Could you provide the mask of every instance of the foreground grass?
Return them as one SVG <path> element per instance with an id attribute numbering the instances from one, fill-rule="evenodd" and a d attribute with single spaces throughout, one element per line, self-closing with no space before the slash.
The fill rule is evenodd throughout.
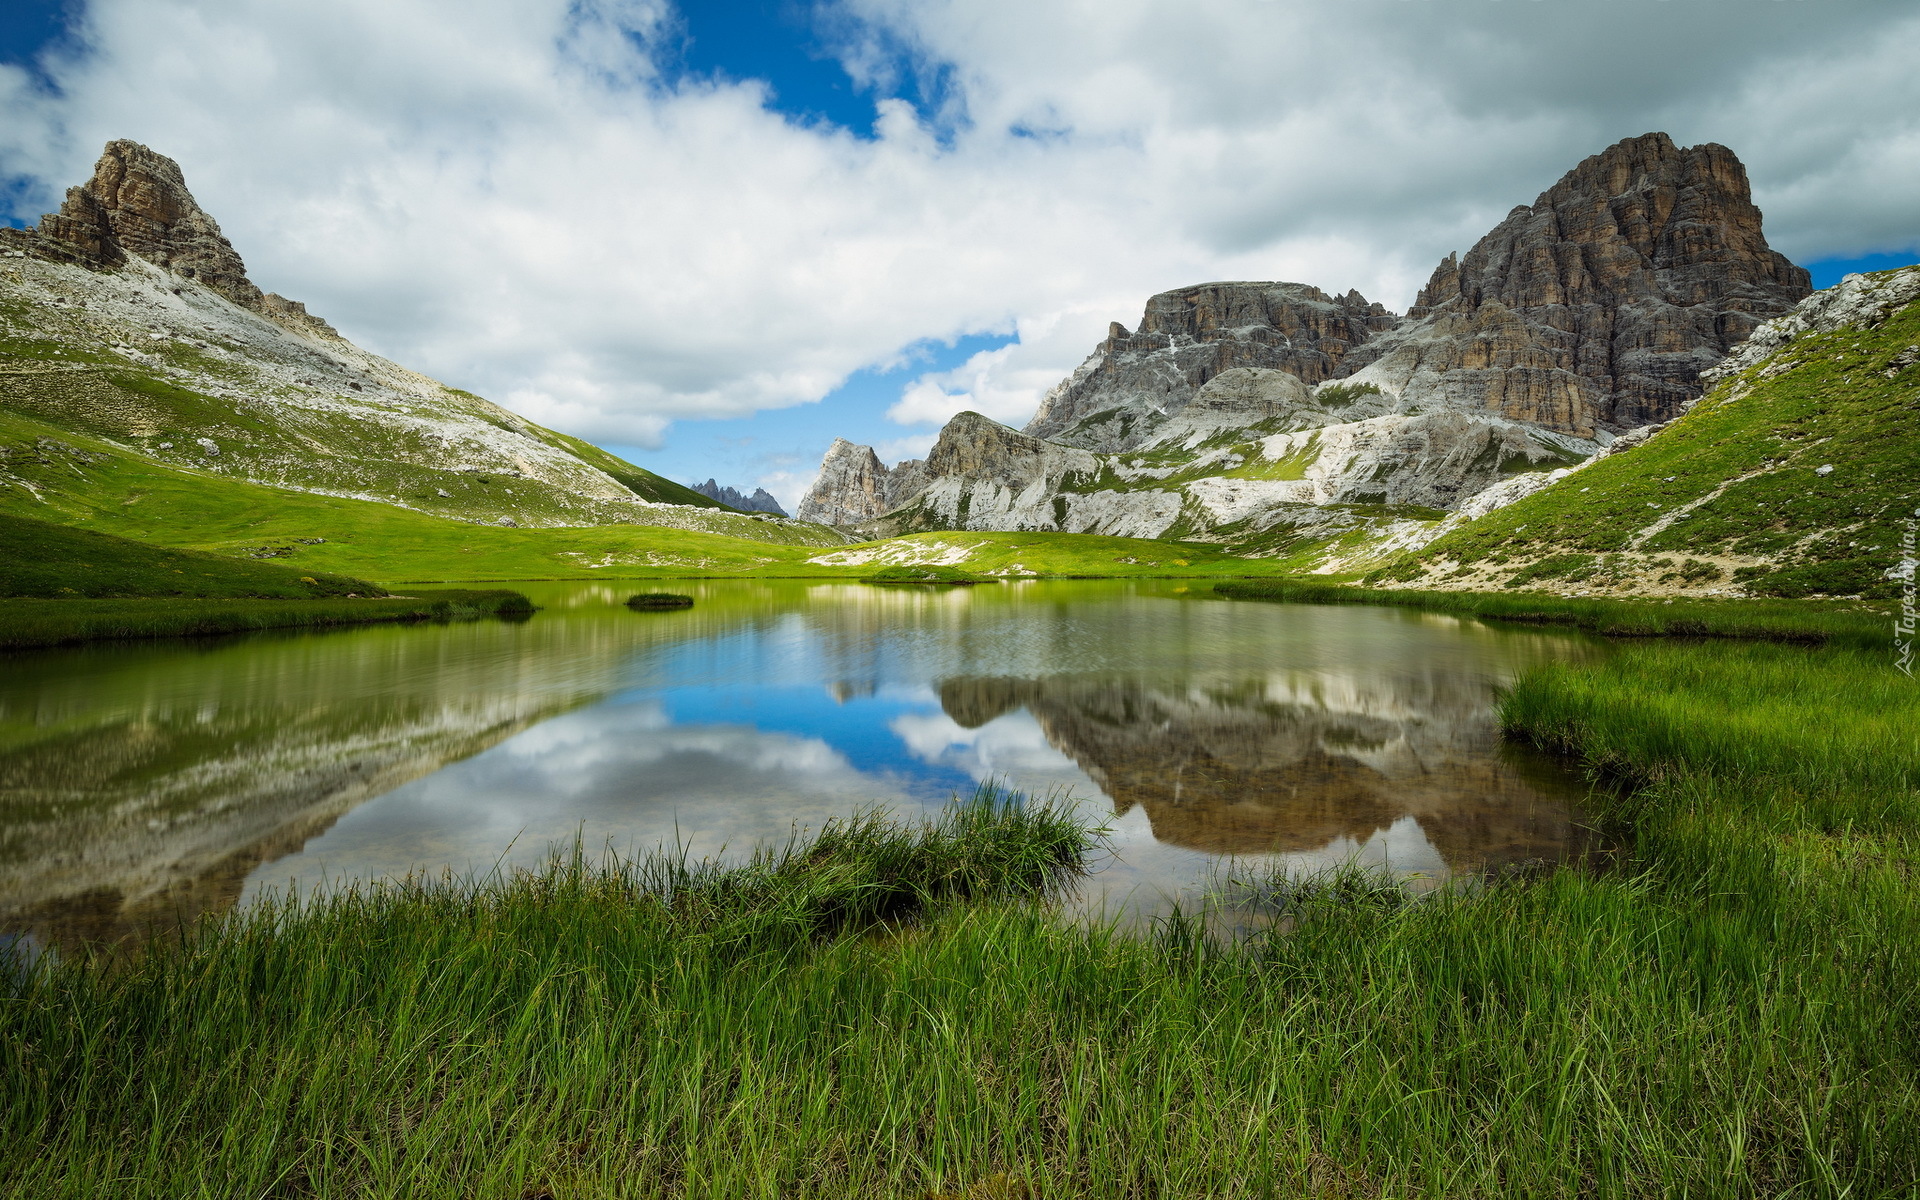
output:
<path id="1" fill-rule="evenodd" d="M 505 589 L 419 591 L 409 596 L 271 600 L 249 599 L 173 599 L 55 600 L 13 599 L 0 602 L 0 649 L 21 649 L 93 641 L 211 635 L 270 629 L 392 622 L 472 619 L 490 615 L 508 616 L 532 613 L 532 605 L 523 594 Z"/>
<path id="2" fill-rule="evenodd" d="M 1419 900 L 1369 885 L 1283 888 L 1291 932 L 1244 948 L 1214 946 L 1182 924 L 1147 939 L 1059 923 L 1031 901 L 1085 843 L 1057 813 L 985 802 L 924 831 L 860 822 L 732 871 L 661 859 L 591 869 L 574 859 L 513 879 L 397 887 L 257 911 L 121 967 L 75 962 L 29 979 L 0 1008 L 0 1125 L 23 1153 L 0 1160 L 0 1194 L 28 1196 L 1287 1196 L 1896 1196 L 1920 1187 L 1920 893 L 1913 880 L 1920 704 L 1882 657 L 1843 647 L 1650 643 L 1523 678 L 1502 707 L 1509 729 L 1640 783 L 1601 805 L 1625 840 L 1618 871 L 1558 874 Z"/>
<path id="3" fill-rule="evenodd" d="M 1680 600 L 1669 602 L 1562 597 L 1537 593 L 1494 593 L 1367 588 L 1293 579 L 1227 581 L 1214 586 L 1218 594 L 1232 598 L 1315 604 L 1350 604 L 1399 606 L 1518 623 L 1568 626 L 1611 637 L 1698 637 L 1886 647 L 1891 639 L 1891 617 L 1865 605 L 1817 601 L 1747 600 Z"/>

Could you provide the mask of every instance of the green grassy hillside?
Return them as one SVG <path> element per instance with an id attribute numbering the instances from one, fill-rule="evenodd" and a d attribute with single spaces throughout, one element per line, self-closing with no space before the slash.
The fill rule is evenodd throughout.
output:
<path id="1" fill-rule="evenodd" d="M 288 599 L 383 594 L 376 586 L 355 578 L 318 571 L 307 573 L 269 562 L 252 561 L 188 550 L 168 550 L 125 538 L 0 511 L 0 597 L 81 598 L 159 597 Z"/>
<path id="2" fill-rule="evenodd" d="M 709 498 L 572 437 L 548 430 L 480 397 L 399 367 L 338 337 L 277 325 L 187 280 L 141 262 L 103 273 L 30 258 L 0 260 L 0 414 L 31 421 L 56 433 L 101 438 L 155 461 L 239 480 L 357 496 L 466 520 L 543 527 L 639 523 L 753 537 L 745 518 Z M 833 531 L 783 519 L 786 532 L 765 540 L 840 544 Z"/>
<path id="3" fill-rule="evenodd" d="M 167 547 L 208 551 L 243 559 L 260 554 L 300 575 L 338 574 L 395 582 L 753 574 L 804 577 L 858 577 L 889 565 L 935 563 L 1002 575 L 1095 575 L 1152 576 L 1267 574 L 1278 564 L 1238 558 L 1218 547 L 1124 538 L 1032 533 L 926 534 L 854 546 L 821 546 L 774 541 L 804 536 L 812 526 L 717 512 L 715 516 L 765 540 L 640 525 L 533 529 L 490 526 L 435 516 L 381 503 L 268 487 L 155 461 L 98 438 L 78 436 L 0 411 L 0 514 L 29 517 Z"/>
<path id="4" fill-rule="evenodd" d="M 1794 597 L 1812 594 L 1890 596 L 1898 584 L 1888 574 L 1902 561 L 1901 534 L 1920 501 L 1920 305 L 1910 302 L 1869 327 L 1851 326 L 1804 334 L 1714 387 L 1692 410 L 1637 448 L 1607 456 L 1534 495 L 1462 526 L 1371 578 L 1444 587 L 1524 587 L 1583 592 L 1602 590 L 1722 592 Z M 1867 277 L 1865 289 L 1885 288 L 1910 269 Z"/>

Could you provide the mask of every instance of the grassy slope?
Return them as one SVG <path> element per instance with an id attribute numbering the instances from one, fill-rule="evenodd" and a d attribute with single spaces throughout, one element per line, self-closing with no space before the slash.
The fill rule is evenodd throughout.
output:
<path id="1" fill-rule="evenodd" d="M 687 874 L 673 862 L 598 872 L 563 863 L 541 876 L 353 894 L 295 914 L 266 911 L 118 971 L 73 963 L 0 1008 L 0 1116 L 13 1142 L 43 1151 L 0 1161 L 0 1195 L 194 1194 L 839 1197 L 1191 1196 L 1693 1197 L 1909 1195 L 1920 1174 L 1920 955 L 1918 698 L 1879 654 L 1726 643 L 1705 648 L 1655 643 L 1525 677 L 1502 709 L 1509 727 L 1647 784 L 1601 805 L 1626 839 L 1618 871 L 1569 871 L 1411 902 L 1397 888 L 1267 886 L 1289 921 L 1283 934 L 1239 951 L 1212 946 L 1179 924 L 1144 940 L 1062 925 L 1027 905 L 934 906 L 910 845 L 828 842 L 739 874 Z M 1039 827 L 958 875 L 1020 883 L 1051 862 Z M 902 925 L 875 933 L 868 923 L 895 900 Z"/>
<path id="2" fill-rule="evenodd" d="M 284 566 L 186 550 L 167 550 L 130 539 L 0 512 L 0 597 L 80 598 L 162 597 L 287 599 L 379 594 L 379 588 L 359 579 L 320 572 L 306 574 Z"/>
<path id="3" fill-rule="evenodd" d="M 293 337 L 225 345 L 226 355 L 182 339 L 177 322 L 166 339 L 149 339 L 146 325 L 93 308 L 33 302 L 36 293 L 0 291 L 0 368 L 0 407 L 69 430 L 153 448 L 165 440 L 185 449 L 196 437 L 211 436 L 224 447 L 220 465 L 230 473 L 267 481 L 383 494 L 460 516 L 494 519 L 505 513 L 563 519 L 574 511 L 565 496 L 541 483 L 431 468 L 435 449 L 400 427 L 363 421 L 320 404 L 270 408 L 216 393 L 229 387 L 286 401 L 297 392 L 258 369 L 264 353 L 283 366 L 315 361 L 312 349 Z M 575 438 L 544 429 L 465 391 L 429 384 L 441 402 L 480 412 L 488 423 L 561 449 L 610 475 L 643 500 L 719 511 L 723 505 Z M 144 358 L 116 350 L 109 338 L 144 347 Z M 21 376 L 18 371 L 50 366 L 62 370 Z M 323 396 L 330 386 L 323 380 L 307 381 Z M 184 328 L 197 339 L 204 331 L 188 323 Z M 224 344 L 226 335 L 214 333 L 207 340 Z"/>
<path id="4" fill-rule="evenodd" d="M 1379 577 L 1457 586 L 1561 586 L 1592 590 L 1634 580 L 1701 586 L 1739 584 L 1756 593 L 1796 597 L 1812 593 L 1890 595 L 1894 585 L 1882 575 L 1899 560 L 1899 524 L 1920 498 L 1920 368 L 1889 362 L 1920 342 L 1920 304 L 1912 304 L 1872 330 L 1846 329 L 1797 339 L 1754 368 L 1721 382 L 1687 414 L 1639 448 L 1600 460 L 1556 485 L 1466 525 L 1434 542 Z M 1691 514 L 1656 531 L 1654 523 L 1683 505 Z"/>
<path id="5" fill-rule="evenodd" d="M 291 550 L 283 561 L 308 573 L 315 569 L 391 579 L 466 579 L 595 576 L 587 564 L 612 559 L 623 573 L 684 573 L 690 569 L 736 570 L 799 560 L 805 549 L 642 525 L 534 530 L 489 528 L 378 503 L 271 488 L 159 463 L 100 440 L 73 435 L 18 416 L 0 413 L 0 443 L 16 450 L 4 468 L 11 485 L 0 489 L 0 511 L 37 516 L 163 545 L 245 554 L 264 546 Z M 324 544 L 304 545 L 297 538 L 325 538 Z"/>

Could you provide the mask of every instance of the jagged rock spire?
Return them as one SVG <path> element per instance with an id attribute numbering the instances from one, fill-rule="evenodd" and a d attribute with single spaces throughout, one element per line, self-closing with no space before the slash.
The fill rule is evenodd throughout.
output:
<path id="1" fill-rule="evenodd" d="M 134 256 L 198 283 L 243 307 L 286 325 L 332 335 L 332 326 L 306 312 L 304 305 L 261 290 L 248 277 L 243 260 L 211 216 L 201 209 L 188 189 L 180 166 L 173 160 L 129 139 L 108 142 L 87 183 L 69 189 L 59 213 L 45 215 L 37 229 L 41 236 L 68 246 L 77 258 L 91 266 L 112 268 Z"/>

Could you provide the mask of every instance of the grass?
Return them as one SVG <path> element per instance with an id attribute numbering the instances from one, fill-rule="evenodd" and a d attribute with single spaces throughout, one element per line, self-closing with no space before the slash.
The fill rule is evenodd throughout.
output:
<path id="1" fill-rule="evenodd" d="M 1056 920 L 1037 900 L 1072 868 L 1088 836 L 1056 810 L 986 797 L 919 828 L 864 817 L 731 869 L 667 858 L 587 865 L 577 854 L 530 874 L 361 889 L 255 909 L 127 960 L 69 960 L 22 981 L 0 1009 L 0 1128 L 36 1152 L 0 1158 L 0 1194 L 25 1196 L 1252 1197 L 1908 1196 L 1920 1182 L 1920 895 L 1913 878 L 1920 702 L 1882 653 L 1773 644 L 1648 642 L 1523 677 L 1502 704 L 1509 729 L 1636 784 L 1595 801 L 1624 842 L 1617 870 L 1554 872 L 1412 899 L 1354 873 L 1266 886 L 1289 916 L 1285 935 L 1222 946 L 1185 921 L 1145 938 Z"/>
<path id="2" fill-rule="evenodd" d="M 627 607 L 638 610 L 681 609 L 692 607 L 695 602 L 693 597 L 676 593 L 652 592 L 632 595 L 625 602 Z"/>
<path id="3" fill-rule="evenodd" d="M 214 635 L 269 629 L 394 622 L 473 619 L 485 616 L 523 616 L 532 612 L 532 604 L 520 593 L 502 590 L 426 590 L 415 595 L 360 598 L 178 600 L 174 599 L 16 599 L 0 604 L 0 649 L 12 650 L 95 641 Z"/>
<path id="4" fill-rule="evenodd" d="M 384 595 L 383 590 L 363 580 L 321 572 L 307 574 L 279 565 L 193 551 L 169 551 L 129 539 L 0 512 L 0 597 L 76 598 L 177 597 L 209 599 L 303 599 Z"/>
<path id="5" fill-rule="evenodd" d="M 1567 626 L 1610 637 L 1663 637 L 1718 638 L 1885 647 L 1891 636 L 1892 617 L 1864 604 L 1843 605 L 1836 602 L 1768 600 L 1679 600 L 1668 602 L 1599 598 L 1570 598 L 1534 593 L 1493 593 L 1379 589 L 1282 578 L 1221 582 L 1213 590 L 1228 598 L 1314 604 L 1350 604 L 1399 606 L 1514 623 Z"/>

